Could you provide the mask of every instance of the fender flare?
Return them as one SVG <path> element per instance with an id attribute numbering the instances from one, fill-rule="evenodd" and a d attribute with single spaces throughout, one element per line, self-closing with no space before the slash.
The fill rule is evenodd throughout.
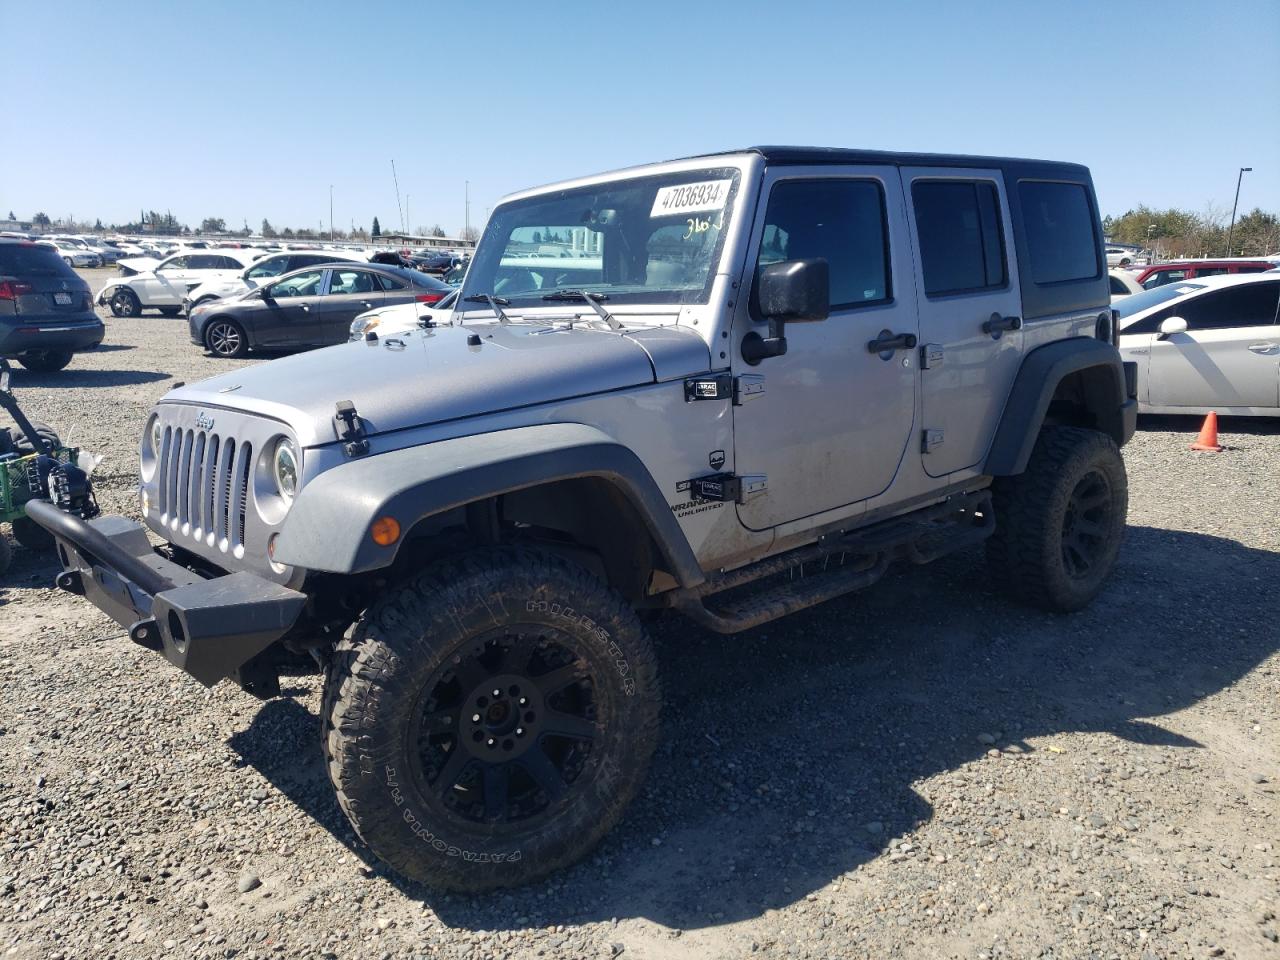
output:
<path id="1" fill-rule="evenodd" d="M 1136 400 L 1129 397 L 1123 363 L 1118 350 L 1112 344 L 1093 338 L 1078 337 L 1051 343 L 1035 349 L 1025 356 L 1015 380 L 982 471 L 989 476 L 1009 476 L 1022 473 L 1025 469 L 1057 388 L 1064 378 L 1087 369 L 1098 373 L 1088 379 L 1084 399 L 1100 430 L 1112 437 L 1118 446 L 1123 446 L 1133 434 L 1136 421 Z"/>
<path id="2" fill-rule="evenodd" d="M 393 516 L 406 534 L 418 521 L 480 499 L 565 479 L 595 477 L 612 482 L 624 493 L 644 521 L 677 582 L 689 587 L 706 579 L 688 541 L 654 479 L 635 453 L 597 428 L 585 424 L 565 423 L 529 426 L 461 437 L 364 457 L 326 471 L 304 485 L 283 522 L 274 556 L 275 561 L 317 571 L 357 574 L 390 566 L 403 541 L 384 547 L 374 543 L 369 534 L 371 524 L 382 516 Z"/>

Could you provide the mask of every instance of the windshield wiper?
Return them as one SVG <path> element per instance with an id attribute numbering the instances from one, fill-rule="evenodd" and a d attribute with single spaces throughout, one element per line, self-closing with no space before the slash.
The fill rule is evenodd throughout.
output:
<path id="1" fill-rule="evenodd" d="M 541 300 L 548 301 L 558 301 L 585 300 L 600 317 L 605 320 L 611 329 L 615 331 L 620 331 L 624 329 L 623 325 L 618 321 L 601 305 L 601 301 L 605 301 L 609 299 L 606 294 L 580 290 L 564 290 L 544 295 Z"/>
<path id="2" fill-rule="evenodd" d="M 464 302 L 487 303 L 491 308 L 499 320 L 503 324 L 508 324 L 511 322 L 508 316 L 501 308 L 510 305 L 510 301 L 504 298 L 494 296 L 487 294 L 475 294 L 463 298 Z"/>

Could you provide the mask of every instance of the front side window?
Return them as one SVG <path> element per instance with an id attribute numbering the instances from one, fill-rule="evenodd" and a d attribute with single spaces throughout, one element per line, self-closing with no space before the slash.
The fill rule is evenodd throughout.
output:
<path id="1" fill-rule="evenodd" d="M 492 216 L 464 282 L 463 296 L 490 293 L 531 307 L 581 289 L 605 295 L 612 303 L 705 303 L 709 297 L 740 175 L 734 168 L 720 168 L 670 173 L 610 182 L 527 198 L 499 206 Z"/>
<path id="2" fill-rule="evenodd" d="M 277 299 L 304 296 L 313 296 L 318 294 L 324 273 L 324 270 L 310 270 L 291 275 L 271 285 L 269 289 L 270 296 Z"/>
<path id="3" fill-rule="evenodd" d="M 830 302 L 832 310 L 887 301 L 891 295 L 884 199 L 880 183 L 872 180 L 791 180 L 778 182 L 770 192 L 756 268 L 777 262 L 818 257 L 828 261 L 830 278 Z"/>
<path id="4" fill-rule="evenodd" d="M 1179 282 L 1187 278 L 1188 272 L 1186 269 L 1166 270 L 1158 271 L 1142 282 L 1144 289 L 1149 290 L 1169 284 Z"/>
<path id="5" fill-rule="evenodd" d="M 1264 326 L 1276 323 L 1277 305 L 1280 294 L 1280 283 L 1259 283 L 1233 287 L 1205 294 L 1173 309 L 1172 314 L 1183 317 L 1187 322 L 1189 331 Z"/>
<path id="6" fill-rule="evenodd" d="M 999 208 L 999 194 L 991 181 L 958 181 L 918 180 L 912 184 L 912 197 L 926 294 L 931 297 L 977 292 L 1004 286 L 1007 280 L 1006 257 Z"/>
<path id="7" fill-rule="evenodd" d="M 1020 181 L 1018 187 L 1030 258 L 1031 276 L 1036 284 L 1046 284 L 1095 278 L 1100 274 L 1101 266 L 1098 261 L 1095 218 L 1086 188 L 1082 184 L 1038 181 Z"/>

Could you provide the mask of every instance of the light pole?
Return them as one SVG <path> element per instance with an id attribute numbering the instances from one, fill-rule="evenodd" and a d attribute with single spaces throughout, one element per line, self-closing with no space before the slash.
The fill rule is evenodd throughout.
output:
<path id="1" fill-rule="evenodd" d="M 469 202 L 469 179 L 464 184 L 464 240 L 470 240 Z"/>
<path id="2" fill-rule="evenodd" d="M 406 237 L 412 233 L 411 220 L 409 210 L 409 203 L 411 198 L 411 194 L 406 194 L 405 203 L 405 218 L 406 222 L 405 229 Z"/>
<path id="3" fill-rule="evenodd" d="M 334 238 L 333 215 L 333 186 L 332 183 L 329 187 L 329 223 L 330 227 L 329 236 L 331 242 Z"/>
<path id="4" fill-rule="evenodd" d="M 1227 246 L 1226 255 L 1229 257 L 1231 253 L 1231 244 L 1238 203 L 1240 189 L 1243 173 L 1252 171 L 1252 167 L 1244 167 L 1239 169 L 1237 186 L 1227 241 Z"/>
<path id="5" fill-rule="evenodd" d="M 1151 257 L 1154 253 L 1151 244 L 1152 235 L 1157 226 L 1150 222 L 1147 229 L 1148 264 L 1151 262 Z"/>

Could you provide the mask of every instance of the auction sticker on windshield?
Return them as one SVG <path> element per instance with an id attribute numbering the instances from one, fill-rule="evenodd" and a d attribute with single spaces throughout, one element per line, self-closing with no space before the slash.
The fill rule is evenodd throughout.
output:
<path id="1" fill-rule="evenodd" d="M 724 206 L 732 183 L 731 179 L 724 179 L 662 187 L 657 191 L 651 212 L 651 218 L 685 214 L 685 213 L 720 210 Z"/>

